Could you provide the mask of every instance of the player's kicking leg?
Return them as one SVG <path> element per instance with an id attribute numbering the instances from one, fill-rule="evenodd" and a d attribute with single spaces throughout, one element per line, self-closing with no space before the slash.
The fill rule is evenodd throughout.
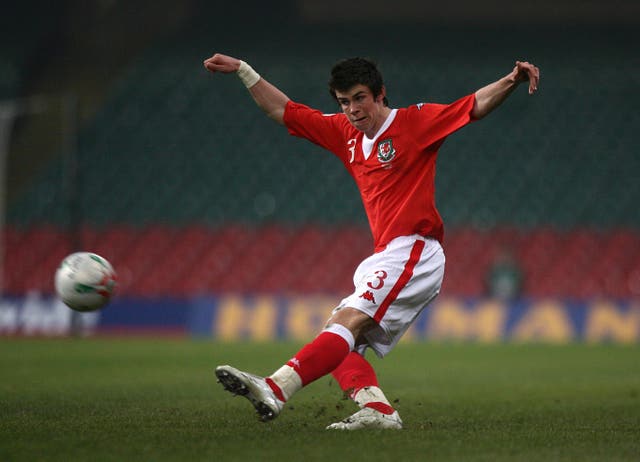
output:
<path id="1" fill-rule="evenodd" d="M 224 389 L 236 395 L 244 396 L 252 403 L 262 421 L 268 421 L 276 418 L 280 413 L 285 403 L 277 397 L 265 379 L 261 377 L 245 372 L 239 370 L 227 365 L 216 367 L 215 372 L 219 382 L 223 385 Z"/>
<path id="2" fill-rule="evenodd" d="M 336 369 L 347 356 L 354 346 L 354 337 L 349 330 L 338 324 L 332 324 L 326 328 L 310 343 L 305 346 L 289 361 L 269 377 L 265 378 L 248 373 L 226 365 L 217 367 L 215 372 L 218 379 L 225 389 L 235 395 L 243 396 L 249 400 L 258 413 L 262 421 L 268 421 L 277 417 L 282 410 L 286 401 L 304 386 Z"/>
<path id="3" fill-rule="evenodd" d="M 382 391 L 378 386 L 377 378 L 373 369 L 363 356 L 355 352 L 351 352 L 332 374 L 343 390 L 351 397 L 361 410 L 341 421 L 329 425 L 326 429 L 352 430 L 372 428 L 379 429 L 403 429 L 403 423 L 397 411 L 392 407 Z"/>

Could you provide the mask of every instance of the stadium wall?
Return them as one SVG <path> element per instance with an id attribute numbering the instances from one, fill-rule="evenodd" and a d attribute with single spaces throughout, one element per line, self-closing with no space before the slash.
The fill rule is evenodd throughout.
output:
<path id="1" fill-rule="evenodd" d="M 307 341 L 319 330 L 338 300 L 334 297 L 325 295 L 287 296 L 230 294 L 226 295 L 168 299 L 130 298 L 117 298 L 102 312 L 76 314 L 55 298 L 33 292 L 23 297 L 10 297 L 0 300 L 0 336 L 139 335 L 166 335 L 200 338 L 211 338 L 222 341 L 262 341 L 285 340 Z M 422 314 L 405 336 L 405 341 L 541 342 L 548 343 L 585 342 L 635 343 L 640 341 L 640 304 L 636 302 L 619 302 L 608 300 L 594 300 L 585 302 L 557 299 L 521 300 L 511 303 L 485 298 L 442 297 Z"/>

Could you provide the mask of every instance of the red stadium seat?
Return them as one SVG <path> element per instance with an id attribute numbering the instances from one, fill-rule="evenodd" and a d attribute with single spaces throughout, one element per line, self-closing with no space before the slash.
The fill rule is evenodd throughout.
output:
<path id="1" fill-rule="evenodd" d="M 33 289 L 49 294 L 53 289 L 53 275 L 61 259 L 75 248 L 96 252 L 111 261 L 119 275 L 119 293 L 127 295 L 161 296 L 227 292 L 272 293 L 292 292 L 347 294 L 353 289 L 352 275 L 359 262 L 373 251 L 369 230 L 361 226 L 328 227 L 311 225 L 300 227 L 272 224 L 261 227 L 234 225 L 211 227 L 196 225 L 180 228 L 157 225 L 141 228 L 125 225 L 115 225 L 103 228 L 82 227 L 75 238 L 64 230 L 49 226 L 30 227 L 25 229 L 6 227 L 3 233 L 5 256 L 4 289 L 6 293 L 21 294 Z M 442 293 L 472 297 L 484 295 L 484 278 L 494 258 L 505 247 L 516 257 L 524 273 L 524 295 L 535 297 L 569 297 L 578 298 L 601 297 L 631 298 L 640 296 L 640 233 L 625 228 L 607 231 L 584 229 L 564 231 L 547 228 L 524 231 L 505 227 L 491 230 L 464 228 L 447 230 L 444 246 L 448 260 Z"/>

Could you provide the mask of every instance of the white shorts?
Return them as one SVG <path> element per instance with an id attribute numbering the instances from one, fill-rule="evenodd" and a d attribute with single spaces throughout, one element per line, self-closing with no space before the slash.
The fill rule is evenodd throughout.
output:
<path id="1" fill-rule="evenodd" d="M 355 292 L 342 300 L 334 312 L 346 307 L 354 308 L 368 315 L 379 325 L 364 335 L 367 343 L 363 345 L 356 345 L 356 351 L 363 353 L 367 347 L 371 347 L 379 357 L 385 356 L 397 343 L 423 309 L 437 296 L 440 290 L 444 274 L 445 258 L 442 247 L 437 240 L 416 235 L 398 237 L 391 241 L 384 250 L 368 257 L 359 265 L 354 274 Z"/>

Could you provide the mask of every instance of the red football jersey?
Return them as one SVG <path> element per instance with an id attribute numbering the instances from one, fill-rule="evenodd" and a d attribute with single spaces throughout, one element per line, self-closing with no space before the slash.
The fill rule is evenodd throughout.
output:
<path id="1" fill-rule="evenodd" d="M 442 242 L 444 232 L 442 219 L 435 206 L 435 165 L 437 152 L 447 136 L 472 121 L 471 113 L 476 97 L 472 94 L 448 105 L 426 103 L 393 110 L 374 138 L 370 140 L 360 131 L 353 127 L 344 113 L 327 115 L 301 104 L 289 101 L 285 109 L 284 122 L 290 134 L 305 138 L 330 151 L 339 157 L 355 181 L 360 192 L 373 236 L 376 251 L 380 251 L 393 239 L 399 236 L 415 234 L 434 238 Z"/>

